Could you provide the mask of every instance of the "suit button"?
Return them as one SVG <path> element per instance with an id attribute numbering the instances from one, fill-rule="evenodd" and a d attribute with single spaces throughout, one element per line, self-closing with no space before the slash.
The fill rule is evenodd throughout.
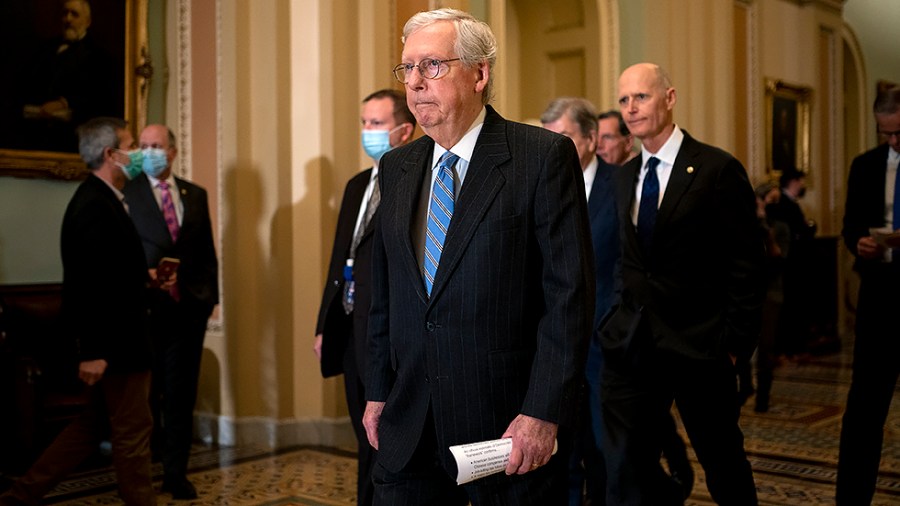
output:
<path id="1" fill-rule="evenodd" d="M 333 285 L 335 286 L 339 286 L 340 283 L 339 280 L 333 280 Z"/>
<path id="2" fill-rule="evenodd" d="M 436 327 L 436 325 L 432 322 L 427 322 L 426 325 L 426 329 L 430 332 L 434 331 Z"/>
<path id="3" fill-rule="evenodd" d="M 425 378 L 426 383 L 430 383 L 430 379 L 428 375 L 426 373 Z"/>

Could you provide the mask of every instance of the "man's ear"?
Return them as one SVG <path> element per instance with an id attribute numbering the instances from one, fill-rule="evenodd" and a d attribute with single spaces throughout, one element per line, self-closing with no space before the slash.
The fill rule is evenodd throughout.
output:
<path id="1" fill-rule="evenodd" d="M 480 93 L 484 92 L 490 77 L 490 65 L 487 61 L 483 61 L 478 64 L 477 68 L 478 74 L 478 78 L 475 84 L 475 92 Z"/>

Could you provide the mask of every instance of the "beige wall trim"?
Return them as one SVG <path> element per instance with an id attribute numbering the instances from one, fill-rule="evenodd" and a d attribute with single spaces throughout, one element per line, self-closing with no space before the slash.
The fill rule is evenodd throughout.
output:
<path id="1" fill-rule="evenodd" d="M 853 56 L 855 66 L 858 70 L 857 75 L 857 89 L 859 90 L 857 101 L 860 106 L 859 117 L 867 120 L 871 112 L 871 106 L 874 99 L 874 89 L 871 102 L 869 98 L 868 81 L 868 73 L 865 64 L 864 52 L 855 32 L 851 26 L 844 22 L 841 27 L 840 35 L 847 45 L 849 50 Z M 871 138 L 869 131 L 869 127 L 873 122 L 864 120 L 860 124 L 858 131 L 859 146 L 869 146 Z"/>
<path id="2" fill-rule="evenodd" d="M 800 6 L 813 5 L 834 11 L 840 13 L 843 9 L 843 5 L 846 0 L 782 0 L 790 3 L 794 3 Z"/>
<path id="3" fill-rule="evenodd" d="M 744 161 L 745 166 L 751 173 L 750 175 L 762 180 L 765 176 L 765 164 L 764 160 L 765 146 L 765 137 L 763 125 L 764 109 L 763 101 L 764 93 L 764 81 L 758 77 L 761 75 L 760 62 L 760 48 L 758 42 L 759 24 L 758 3 L 753 0 L 737 0 L 736 6 L 746 10 L 746 45 L 748 54 L 746 60 L 746 76 L 747 108 L 748 116 L 745 120 L 747 124 L 747 141 L 748 159 Z"/>
<path id="4" fill-rule="evenodd" d="M 206 413 L 195 413 L 194 421 L 195 427 L 195 435 L 205 443 L 232 446 L 252 445 L 272 449 L 278 449 L 301 445 L 316 445 L 332 447 L 355 447 L 357 443 L 348 417 L 332 418 L 279 419 L 263 417 L 248 417 L 236 418 Z"/>
<path id="5" fill-rule="evenodd" d="M 619 4 L 618 0 L 598 0 L 598 11 L 600 26 L 601 41 L 600 46 L 601 79 L 600 86 L 600 96 L 601 104 L 598 104 L 600 110 L 605 110 L 616 104 L 618 76 L 621 71 L 620 54 L 620 25 Z"/>
<path id="6" fill-rule="evenodd" d="M 178 14 L 176 31 L 177 35 L 177 52 L 176 61 L 177 75 L 174 81 L 177 88 L 177 102 L 178 106 L 176 125 L 176 130 L 178 137 L 178 143 L 180 175 L 190 179 L 192 174 L 192 157 L 191 153 L 192 143 L 192 95 L 191 91 L 192 81 L 191 67 L 192 63 L 191 24 L 191 0 L 178 0 L 177 8 Z"/>

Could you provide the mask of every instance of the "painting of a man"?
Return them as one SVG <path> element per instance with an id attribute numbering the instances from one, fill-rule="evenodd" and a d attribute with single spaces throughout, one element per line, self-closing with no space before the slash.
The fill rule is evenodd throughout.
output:
<path id="1" fill-rule="evenodd" d="M 96 116 L 124 116 L 124 30 L 125 8 L 124 3 L 98 0 L 16 0 L 6 7 L 10 12 L 3 38 L 15 38 L 1 45 L 6 53 L 0 58 L 23 72 L 1 100 L 0 116 L 0 148 L 77 153 L 75 127 Z"/>

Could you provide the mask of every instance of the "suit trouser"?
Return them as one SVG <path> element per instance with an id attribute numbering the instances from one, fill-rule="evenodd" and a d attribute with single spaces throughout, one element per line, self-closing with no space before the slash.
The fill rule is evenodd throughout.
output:
<path id="1" fill-rule="evenodd" d="M 464 506 L 469 503 L 473 506 L 534 506 L 565 505 L 567 500 L 567 473 L 572 436 L 561 428 L 558 435 L 558 453 L 551 458 L 548 463 L 534 471 L 521 475 L 506 476 L 502 473 L 479 479 L 459 487 L 441 462 L 430 407 L 422 435 L 410 461 L 398 472 L 389 471 L 377 459 L 373 470 L 376 506 Z"/>
<path id="2" fill-rule="evenodd" d="M 361 506 L 367 506 L 372 504 L 374 491 L 371 476 L 376 453 L 375 449 L 369 444 L 367 434 L 361 420 L 366 406 L 364 386 L 360 377 L 355 357 L 355 346 L 351 338 L 346 349 L 344 359 L 344 382 L 349 414 L 358 445 L 357 499 L 357 504 Z"/>
<path id="3" fill-rule="evenodd" d="M 153 383 L 150 400 L 155 422 L 154 446 L 162 451 L 162 460 L 165 476 L 169 479 L 181 478 L 186 475 L 193 435 L 193 413 L 196 400 L 203 345 L 209 314 L 204 310 L 190 310 L 166 297 L 152 308 L 150 321 L 153 346 Z"/>
<path id="4" fill-rule="evenodd" d="M 874 495 L 881 456 L 884 427 L 900 371 L 900 335 L 894 315 L 900 306 L 900 276 L 895 272 L 880 276 L 869 276 L 863 279 L 860 289 L 856 321 L 856 334 L 851 383 L 841 429 L 836 495 L 836 505 L 869 505 Z"/>
<path id="5" fill-rule="evenodd" d="M 647 350 L 638 365 L 625 367 L 606 361 L 603 374 L 604 455 L 607 460 L 607 505 L 648 505 L 659 506 L 683 504 L 682 490 L 671 481 L 660 464 L 660 455 L 670 430 L 665 430 L 673 401 L 678 409 L 696 455 L 706 474 L 708 489 L 713 499 L 721 505 L 757 505 L 757 497 L 751 468 L 743 448 L 743 435 L 738 424 L 738 413 L 734 408 L 736 392 L 735 368 L 727 357 L 709 361 L 692 360 L 662 354 L 655 350 Z"/>
<path id="6" fill-rule="evenodd" d="M 21 479 L 16 482 L 6 496 L 25 504 L 38 504 L 40 500 L 51 488 L 68 475 L 83 461 L 95 452 L 109 426 L 113 462 L 121 498 L 129 505 L 156 505 L 152 484 L 150 450 L 150 438 L 153 425 L 148 400 L 151 379 L 149 371 L 134 373 L 106 373 L 101 381 L 92 388 L 90 404 L 83 413 L 66 427 Z"/>
<path id="7" fill-rule="evenodd" d="M 592 339 L 589 346 L 585 372 L 586 380 L 579 397 L 579 416 L 574 445 L 569 465 L 569 506 L 580 506 L 586 498 L 592 506 L 605 506 L 606 480 L 605 462 L 599 442 L 602 431 L 602 413 L 600 401 L 600 372 L 602 365 L 602 356 L 599 344 Z M 585 488 L 585 495 L 581 492 Z"/>

